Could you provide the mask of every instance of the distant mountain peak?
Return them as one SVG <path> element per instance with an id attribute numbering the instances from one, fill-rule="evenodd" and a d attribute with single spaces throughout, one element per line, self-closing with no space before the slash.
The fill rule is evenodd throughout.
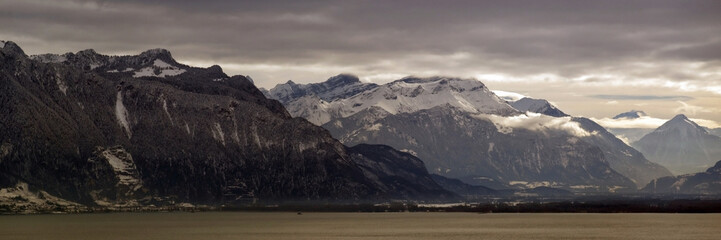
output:
<path id="1" fill-rule="evenodd" d="M 666 130 L 672 128 L 684 128 L 696 130 L 705 133 L 707 133 L 706 129 L 705 129 L 685 116 L 684 114 L 678 114 L 658 128 L 657 130 Z"/>
<path id="2" fill-rule="evenodd" d="M 630 111 L 619 114 L 612 118 L 615 119 L 634 119 L 642 117 L 647 115 L 644 111 L 636 110 L 630 110 Z"/>
<path id="3" fill-rule="evenodd" d="M 559 117 L 564 117 L 569 115 L 563 112 L 551 104 L 551 103 L 544 99 L 537 99 L 525 97 L 517 101 L 511 102 L 510 105 L 516 109 L 523 112 L 532 112 L 539 113 L 550 116 Z"/>
<path id="4" fill-rule="evenodd" d="M 670 120 L 673 121 L 690 121 L 686 115 L 683 114 L 679 114 L 675 116 Z"/>
<path id="5" fill-rule="evenodd" d="M 656 129 L 633 144 L 635 147 L 651 160 L 661 163 L 680 174 L 697 172 L 705 169 L 716 161 L 721 153 L 721 139 L 717 136 L 710 134 L 705 128 L 700 126 L 683 114 L 680 114 L 675 116 Z"/>

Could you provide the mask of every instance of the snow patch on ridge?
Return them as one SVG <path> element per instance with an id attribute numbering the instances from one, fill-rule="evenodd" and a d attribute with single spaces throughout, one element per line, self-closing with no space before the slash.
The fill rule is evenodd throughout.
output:
<path id="1" fill-rule="evenodd" d="M 171 123 L 171 125 L 174 125 L 174 122 L 172 117 L 170 113 L 169 112 L 168 108 L 167 101 L 164 97 L 162 100 L 162 105 L 163 109 Z"/>
<path id="2" fill-rule="evenodd" d="M 119 91 L 116 96 L 115 114 L 118 121 L 118 122 L 125 131 L 129 139 L 132 135 L 128 119 L 128 112 L 123 103 L 123 97 L 122 92 Z"/>
<path id="3" fill-rule="evenodd" d="M 159 59 L 156 59 L 152 66 L 146 67 L 139 70 L 134 73 L 133 77 L 137 78 L 142 77 L 159 77 L 163 78 L 169 76 L 175 76 L 186 72 L 186 70 L 169 64 Z M 159 71 L 159 73 L 155 73 Z"/>
<path id="4" fill-rule="evenodd" d="M 62 77 L 58 74 L 57 73 L 55 79 L 58 87 L 63 94 L 67 96 L 67 91 L 68 87 L 65 83 L 65 82 L 60 79 Z"/>
<path id="5" fill-rule="evenodd" d="M 216 122 L 211 128 L 212 133 L 215 140 L 220 141 L 223 145 L 227 144 L 225 142 L 224 134 L 225 135 L 220 124 L 221 123 Z"/>

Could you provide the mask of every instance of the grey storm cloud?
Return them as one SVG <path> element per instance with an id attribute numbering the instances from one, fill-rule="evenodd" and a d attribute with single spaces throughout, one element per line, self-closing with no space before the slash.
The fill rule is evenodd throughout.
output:
<path id="1" fill-rule="evenodd" d="M 0 38 L 16 41 L 30 53 L 79 51 L 88 48 L 107 53 L 136 53 L 149 48 L 162 47 L 171 50 L 176 57 L 202 62 L 217 62 L 239 64 L 237 71 L 243 71 L 243 66 L 252 65 L 256 68 L 247 70 L 263 74 L 264 68 L 280 71 L 272 66 L 299 66 L 296 72 L 311 71 L 308 66 L 327 67 L 328 71 L 351 71 L 359 75 L 392 73 L 407 74 L 421 73 L 471 75 L 489 72 L 520 76 L 545 73 L 568 79 L 592 75 L 600 70 L 622 76 L 624 80 L 664 77 L 675 82 L 680 75 L 684 81 L 708 81 L 702 75 L 667 68 L 680 62 L 706 62 L 711 71 L 719 71 L 721 65 L 711 63 L 719 60 L 719 43 L 721 39 L 721 1 L 405 1 L 164 1 L 0 0 Z M 292 77 L 309 80 L 318 76 L 300 74 Z M 266 79 L 255 77 L 263 82 L 282 82 L 288 79 Z M 649 69 L 640 69 L 629 64 L 643 62 Z M 587 77 L 595 82 L 603 78 Z"/>

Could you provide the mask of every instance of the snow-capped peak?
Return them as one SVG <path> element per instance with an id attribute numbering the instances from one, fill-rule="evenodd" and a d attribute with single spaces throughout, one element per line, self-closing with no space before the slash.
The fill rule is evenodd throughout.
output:
<path id="1" fill-rule="evenodd" d="M 655 132 L 662 132 L 674 130 L 679 130 L 683 133 L 690 134 L 696 134 L 700 133 L 705 134 L 709 133 L 705 129 L 689 119 L 683 114 L 678 114 L 673 118 L 665 123 L 655 130 Z"/>
<path id="2" fill-rule="evenodd" d="M 508 114 L 516 111 L 504 101 L 494 94 L 479 81 L 474 79 L 465 79 L 441 77 L 422 78 L 408 77 L 381 86 L 371 91 L 365 92 L 339 102 L 336 104 L 344 106 L 344 115 L 349 115 L 371 106 L 377 106 L 392 114 L 407 112 L 414 112 L 420 110 L 448 104 L 468 112 L 477 113 L 491 113 Z"/>
<path id="3" fill-rule="evenodd" d="M 621 113 L 612 118 L 615 119 L 635 119 L 646 116 L 648 115 L 644 112 L 639 110 L 630 110 L 632 111 Z"/>
<path id="4" fill-rule="evenodd" d="M 297 117 L 303 117 L 320 126 L 332 118 L 346 117 L 372 107 L 377 107 L 391 114 L 406 113 L 433 108 L 439 106 L 448 105 L 470 113 L 479 113 L 505 115 L 520 113 L 493 93 L 480 81 L 473 79 L 466 79 L 443 77 L 420 78 L 416 77 L 408 77 L 380 86 L 376 86 L 351 96 L 321 103 L 315 103 L 310 106 L 291 102 L 286 104 L 291 114 Z M 300 115 L 294 114 L 293 108 L 311 109 L 312 112 L 304 112 Z M 324 116 L 320 118 L 316 116 Z"/>

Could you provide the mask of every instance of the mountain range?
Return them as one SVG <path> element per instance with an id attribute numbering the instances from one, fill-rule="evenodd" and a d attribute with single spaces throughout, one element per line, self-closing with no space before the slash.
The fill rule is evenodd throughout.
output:
<path id="1" fill-rule="evenodd" d="M 502 99 L 478 80 L 439 76 L 431 77 L 406 77 L 384 84 L 365 83 L 352 74 L 340 74 L 320 83 L 300 84 L 290 81 L 270 89 L 258 89 L 247 75 L 228 76 L 217 64 L 204 69 L 178 63 L 166 49 L 152 49 L 136 55 L 114 56 L 100 54 L 90 49 L 75 53 L 27 55 L 16 43 L 1 41 L 0 49 L 0 209 L 74 209 L 86 207 L 108 208 L 154 206 L 231 205 L 286 202 L 372 202 L 398 200 L 442 201 L 517 196 L 543 196 L 566 197 L 576 194 L 634 192 L 643 187 L 646 192 L 665 193 L 691 179 L 703 178 L 695 186 L 677 188 L 675 192 L 706 193 L 717 191 L 707 175 L 716 171 L 673 177 L 667 166 L 678 172 L 689 173 L 707 169 L 721 150 L 721 140 L 681 114 L 633 144 L 638 151 L 592 120 L 567 114 L 547 100 L 530 98 Z M 646 113 L 634 111 L 618 115 L 618 119 L 643 117 Z"/>
<path id="2" fill-rule="evenodd" d="M 432 173 L 461 180 L 472 185 L 482 185 L 494 188 L 530 188 L 542 186 L 562 188 L 579 192 L 603 192 L 634 189 L 645 186 L 651 179 L 671 175 L 668 170 L 645 159 L 639 152 L 625 144 L 603 128 L 588 119 L 569 116 L 545 100 L 527 98 L 509 102 L 498 97 L 478 80 L 443 77 L 433 77 L 427 78 L 407 77 L 382 85 L 372 85 L 355 80 L 345 83 L 354 86 L 364 86 L 365 91 L 351 93 L 341 90 L 335 92 L 344 96 L 326 100 L 307 92 L 301 93 L 284 92 L 284 96 L 294 96 L 283 102 L 293 116 L 302 117 L 329 130 L 332 135 L 347 145 L 368 143 L 388 145 L 422 158 Z M 285 84 L 280 84 L 267 92 L 279 92 L 275 89 L 293 89 Z M 317 83 L 303 86 L 325 85 L 329 83 Z M 279 96 L 268 95 L 273 99 Z"/>
<path id="3" fill-rule="evenodd" d="M 293 118 L 278 101 L 267 99 L 248 77 L 226 75 L 218 65 L 200 69 L 175 62 L 168 50 L 156 49 L 130 56 L 109 56 L 86 50 L 75 53 L 28 56 L 14 42 L 2 42 L 0 53 L 0 186 L 0 200 L 15 199 L 17 204 L 34 202 L 24 197 L 13 197 L 15 193 L 57 200 L 49 202 L 111 207 L 126 206 L 169 205 L 181 203 L 202 204 L 230 204 L 263 201 L 353 201 L 395 199 L 446 199 L 456 197 L 435 183 L 419 159 L 385 146 L 369 145 L 350 148 L 333 138 L 328 131 L 301 118 Z"/>

